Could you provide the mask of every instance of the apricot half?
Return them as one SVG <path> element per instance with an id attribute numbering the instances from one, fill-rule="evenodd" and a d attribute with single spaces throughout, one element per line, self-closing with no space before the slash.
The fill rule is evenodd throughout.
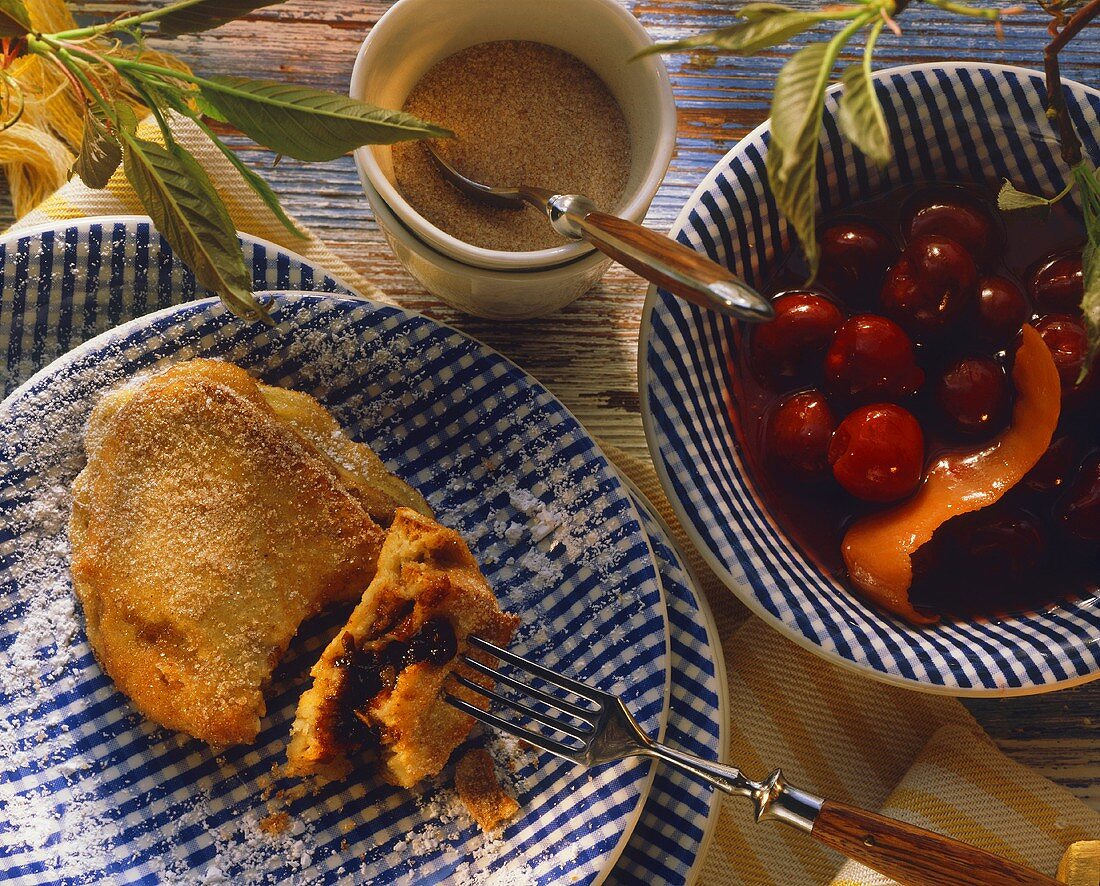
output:
<path id="1" fill-rule="evenodd" d="M 1013 379 L 1017 395 L 1010 426 L 987 445 L 979 449 L 945 454 L 930 466 L 917 493 L 899 506 L 861 518 L 847 531 L 842 544 L 842 552 L 852 583 L 874 602 L 915 624 L 932 624 L 939 618 L 918 612 L 911 604 L 908 593 L 913 580 L 912 556 L 944 522 L 956 516 L 975 511 L 995 503 L 1026 475 L 1048 449 L 1060 415 L 1060 376 L 1050 352 L 1037 330 L 1025 324 L 1022 330 L 1022 341 L 1015 355 Z"/>

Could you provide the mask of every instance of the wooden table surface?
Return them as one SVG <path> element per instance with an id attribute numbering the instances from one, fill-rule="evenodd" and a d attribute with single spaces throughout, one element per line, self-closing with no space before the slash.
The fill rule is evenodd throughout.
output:
<path id="1" fill-rule="evenodd" d="M 270 157 L 238 139 L 234 143 L 246 159 L 260 166 L 288 209 L 401 305 L 414 308 L 477 337 L 518 362 L 554 391 L 595 435 L 629 452 L 645 454 L 635 367 L 645 284 L 629 272 L 614 267 L 597 288 L 563 311 L 543 319 L 512 325 L 475 319 L 457 312 L 429 295 L 398 263 L 385 243 L 365 201 L 351 157 L 318 166 L 286 161 L 269 169 Z M 357 0 L 291 0 L 209 33 L 155 44 L 180 54 L 198 71 L 283 78 L 345 93 L 359 44 L 390 3 Z M 772 80 L 791 50 L 779 49 L 751 59 L 674 56 L 668 62 L 680 111 L 678 151 L 647 219 L 652 228 L 665 231 L 708 169 L 746 133 L 766 118 Z M 967 702 L 968 706 L 1007 753 L 1066 786 L 1100 810 L 1100 680 L 1090 686 L 1031 698 Z M 901 20 L 906 38 L 882 37 L 877 66 L 958 58 L 1040 67 L 1045 16 L 1036 10 L 1013 18 L 998 42 L 988 24 L 964 20 L 923 3 L 914 3 Z M 628 3 L 656 40 L 665 40 L 728 23 L 736 4 L 727 0 L 640 0 Z M 1100 28 L 1092 28 L 1063 58 L 1063 76 L 1095 83 L 1100 80 Z M 131 9 L 139 3 L 77 0 L 75 8 L 102 15 Z"/>

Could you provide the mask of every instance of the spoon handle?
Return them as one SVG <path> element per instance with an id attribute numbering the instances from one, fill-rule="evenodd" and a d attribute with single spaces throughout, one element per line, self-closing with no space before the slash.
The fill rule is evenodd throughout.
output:
<path id="1" fill-rule="evenodd" d="M 580 230 L 584 238 L 604 253 L 649 281 L 696 305 L 745 320 L 759 322 L 771 319 L 774 313 L 770 302 L 722 266 L 677 241 L 621 218 L 597 211 L 590 211 L 581 216 L 571 219 Z"/>

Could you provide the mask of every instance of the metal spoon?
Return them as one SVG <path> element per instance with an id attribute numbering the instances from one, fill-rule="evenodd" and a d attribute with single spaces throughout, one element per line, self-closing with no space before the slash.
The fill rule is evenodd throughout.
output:
<path id="1" fill-rule="evenodd" d="M 607 255 L 651 282 L 694 304 L 747 321 L 760 322 L 769 320 L 775 315 L 771 302 L 717 263 L 670 238 L 623 219 L 599 211 L 589 198 L 579 195 L 564 195 L 529 186 L 493 187 L 470 179 L 445 160 L 430 141 L 425 141 L 428 152 L 447 181 L 472 199 L 501 208 L 520 209 L 526 204 L 544 212 L 556 232 L 569 239 L 585 240 Z"/>

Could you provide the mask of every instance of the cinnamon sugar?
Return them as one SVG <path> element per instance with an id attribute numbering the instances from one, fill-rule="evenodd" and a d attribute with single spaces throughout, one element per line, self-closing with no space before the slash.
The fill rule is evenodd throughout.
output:
<path id="1" fill-rule="evenodd" d="M 456 764 L 455 773 L 455 788 L 469 814 L 485 832 L 492 832 L 515 815 L 519 808 L 517 801 L 504 791 L 496 775 L 493 758 L 484 748 L 475 748 L 466 752 Z"/>
<path id="2" fill-rule="evenodd" d="M 455 131 L 457 139 L 436 141 L 440 153 L 467 176 L 488 184 L 504 186 L 526 185 L 589 196 L 602 210 L 613 211 L 624 192 L 630 165 L 629 135 L 621 108 L 600 78 L 577 58 L 554 47 L 527 41 L 496 41 L 476 45 L 439 61 L 420 81 L 406 100 L 403 110 Z M 397 185 L 415 209 L 431 223 L 471 245 L 505 251 L 526 251 L 556 247 L 566 242 L 538 211 L 497 209 L 469 200 L 443 180 L 423 144 L 408 141 L 392 148 Z"/>

